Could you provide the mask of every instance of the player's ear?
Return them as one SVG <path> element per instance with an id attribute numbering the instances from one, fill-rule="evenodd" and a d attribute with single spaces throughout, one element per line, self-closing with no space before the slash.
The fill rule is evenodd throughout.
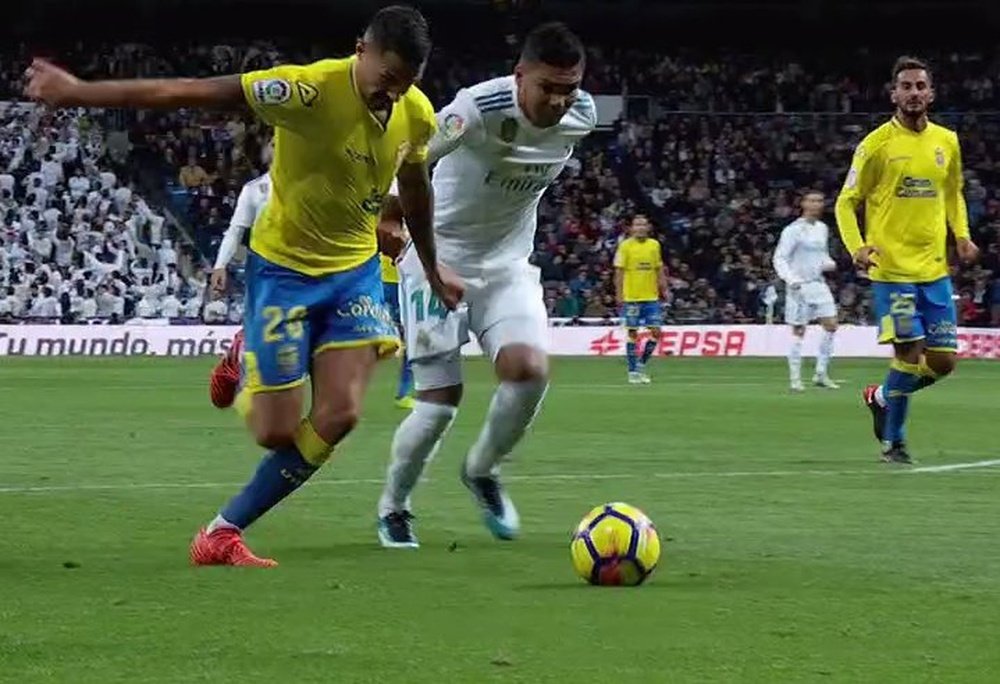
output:
<path id="1" fill-rule="evenodd" d="M 928 104 L 932 104 L 935 100 L 936 94 L 936 92 L 932 85 L 929 89 Z"/>
<path id="2" fill-rule="evenodd" d="M 363 39 L 359 38 L 356 42 L 356 55 L 361 56 L 365 52 L 366 48 L 365 43 Z"/>
<path id="3" fill-rule="evenodd" d="M 515 65 L 514 72 L 515 78 L 515 82 L 519 85 L 521 84 L 525 71 L 524 65 L 520 61 Z"/>

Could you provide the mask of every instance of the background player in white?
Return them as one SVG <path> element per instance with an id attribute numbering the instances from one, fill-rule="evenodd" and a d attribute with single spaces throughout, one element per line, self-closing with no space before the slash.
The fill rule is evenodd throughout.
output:
<path id="1" fill-rule="evenodd" d="M 802 215 L 784 228 L 773 256 L 773 265 L 778 275 L 786 284 L 785 321 L 792 326 L 793 338 L 788 357 L 791 390 L 804 391 L 801 376 L 801 359 L 803 340 L 807 325 L 818 318 L 823 328 L 813 381 L 816 386 L 832 389 L 840 387 L 827 376 L 834 345 L 834 336 L 838 326 L 836 305 L 832 293 L 823 276 L 823 272 L 835 270 L 836 266 L 828 251 L 828 226 L 820 220 L 824 207 L 824 194 L 815 190 L 805 190 L 801 201 Z"/>
<path id="2" fill-rule="evenodd" d="M 220 244 L 211 277 L 211 286 L 214 293 L 220 296 L 225 293 L 228 285 L 228 267 L 235 256 L 246 232 L 253 226 L 266 203 L 270 193 L 270 178 L 267 173 L 248 181 L 242 188 L 228 227 Z"/>
<path id="3" fill-rule="evenodd" d="M 595 128 L 597 116 L 592 96 L 580 90 L 585 60 L 582 43 L 564 24 L 550 23 L 535 28 L 527 38 L 514 74 L 465 88 L 438 114 L 439 130 L 431 144 L 431 159 L 440 159 L 434 171 L 434 226 L 439 259 L 458 271 L 466 285 L 464 307 L 450 314 L 432 295 L 415 253 L 408 249 L 399 262 L 401 304 L 407 349 L 413 362 L 417 399 L 414 409 L 395 431 L 385 488 L 379 503 L 379 539 L 385 547 L 417 547 L 412 529 L 410 495 L 422 471 L 454 419 L 462 394 L 461 348 L 472 331 L 492 361 L 499 382 L 483 426 L 462 467 L 461 478 L 483 509 L 485 523 L 497 538 L 511 539 L 519 532 L 519 517 L 498 479 L 499 462 L 510 453 L 536 415 L 548 386 L 547 319 L 538 269 L 528 263 L 534 247 L 538 202 L 572 155 L 575 143 Z"/>
<path id="4" fill-rule="evenodd" d="M 224 296 L 228 288 L 228 267 L 235 256 L 246 232 L 253 226 L 266 204 L 270 193 L 271 181 L 267 173 L 246 183 L 241 190 L 232 216 L 219 248 L 210 281 L 212 294 L 217 297 Z M 243 328 L 236 334 L 229 348 L 210 374 L 210 399 L 217 408 L 228 408 L 235 401 L 240 381 Z"/>

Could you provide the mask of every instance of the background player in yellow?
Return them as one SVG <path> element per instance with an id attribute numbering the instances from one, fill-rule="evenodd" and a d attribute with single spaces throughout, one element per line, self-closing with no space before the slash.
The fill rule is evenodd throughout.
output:
<path id="1" fill-rule="evenodd" d="M 463 294 L 461 281 L 437 261 L 433 238 L 431 194 L 426 162 L 427 144 L 436 127 L 430 101 L 413 85 L 421 75 L 431 47 L 427 24 L 418 10 L 394 5 L 377 12 L 350 58 L 320 61 L 306 66 L 288 65 L 245 74 L 203 79 L 155 79 L 85 82 L 44 60 L 35 60 L 26 72 L 26 95 L 49 105 L 155 108 L 248 106 L 275 130 L 275 153 L 271 168 L 272 190 L 267 206 L 253 228 L 248 267 L 244 385 L 253 395 L 250 425 L 259 444 L 270 449 L 249 483 L 191 543 L 193 563 L 274 567 L 275 561 L 255 556 L 243 543 L 242 531 L 309 478 L 358 422 L 362 400 L 377 358 L 394 353 L 399 339 L 384 304 L 376 242 L 376 220 L 393 176 L 398 176 L 399 196 L 411 238 L 433 289 L 446 307 L 454 308 Z M 303 384 L 307 372 L 312 376 L 313 395 L 309 417 L 303 419 Z"/>
<path id="2" fill-rule="evenodd" d="M 909 396 L 955 370 L 957 343 L 957 320 L 948 268 L 946 242 L 949 227 L 955 237 L 958 256 L 969 263 L 978 257 L 978 249 L 970 239 L 965 201 L 962 194 L 962 164 L 957 134 L 928 120 L 927 111 L 935 96 L 928 66 L 915 58 L 901 57 L 893 68 L 891 99 L 897 109 L 892 119 L 868 134 L 858 146 L 836 207 L 836 217 L 841 236 L 856 264 L 870 273 L 881 342 L 894 344 L 894 358 L 884 383 L 866 387 L 863 398 L 873 414 L 875 434 L 882 444 L 883 461 L 910 463 L 904 432 Z M 864 236 L 860 231 L 856 211 L 864 205 Z"/>
<path id="3" fill-rule="evenodd" d="M 630 227 L 630 236 L 619 245 L 614 258 L 616 295 L 627 330 L 627 351 L 628 381 L 632 384 L 647 384 L 651 381 L 645 370 L 645 366 L 658 344 L 662 322 L 661 295 L 665 296 L 667 289 L 666 275 L 659 242 L 650 237 L 650 224 L 646 216 L 640 214 L 635 216 Z M 637 357 L 637 341 L 640 327 L 647 327 L 650 336 L 645 344 L 641 357 Z"/>
<path id="4" fill-rule="evenodd" d="M 399 289 L 400 276 L 395 262 L 407 239 L 401 210 L 394 194 L 389 194 L 385 201 L 379 224 L 380 238 L 380 245 L 381 273 L 385 303 L 395 325 L 402 335 L 402 328 Z M 412 395 L 413 385 L 413 376 L 412 365 L 404 347 L 400 354 L 400 371 L 394 400 L 396 407 L 409 410 L 414 407 L 415 401 Z"/>

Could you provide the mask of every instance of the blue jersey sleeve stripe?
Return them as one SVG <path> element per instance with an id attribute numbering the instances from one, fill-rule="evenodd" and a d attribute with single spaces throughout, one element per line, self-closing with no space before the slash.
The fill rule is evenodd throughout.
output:
<path id="1" fill-rule="evenodd" d="M 477 96 L 474 98 L 476 102 L 483 102 L 495 99 L 513 98 L 513 93 L 509 89 L 488 94 Z"/>

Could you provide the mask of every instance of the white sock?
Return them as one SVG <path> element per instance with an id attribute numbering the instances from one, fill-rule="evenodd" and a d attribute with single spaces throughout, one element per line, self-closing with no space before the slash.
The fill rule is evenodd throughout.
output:
<path id="1" fill-rule="evenodd" d="M 502 382 L 497 389 L 490 404 L 485 423 L 477 440 L 470 450 L 466 460 L 466 467 L 469 475 L 479 477 L 489 475 L 498 465 L 501 460 L 510 453 L 535 418 L 543 400 L 548 386 L 546 380 L 519 382 Z"/>
<path id="2" fill-rule="evenodd" d="M 206 533 L 210 534 L 219 529 L 224 528 L 234 529 L 234 530 L 241 532 L 240 528 L 226 520 L 219 514 L 209 524 L 206 529 Z"/>
<path id="3" fill-rule="evenodd" d="M 457 412 L 457 407 L 417 400 L 411 413 L 398 426 L 391 445 L 391 458 L 387 471 L 386 481 L 378 507 L 379 516 L 410 509 L 410 496 L 426 465 L 435 454 L 443 437 L 453 422 Z"/>
<path id="4" fill-rule="evenodd" d="M 819 352 L 816 361 L 816 375 L 821 378 L 827 377 L 829 365 L 834 346 L 834 339 L 835 333 L 824 330 L 819 348 Z"/>
<path id="5" fill-rule="evenodd" d="M 875 401 L 880 407 L 885 408 L 887 405 L 883 390 L 883 385 L 880 384 L 877 389 L 875 393 Z"/>
<path id="6" fill-rule="evenodd" d="M 794 334 L 792 344 L 788 356 L 788 363 L 791 383 L 796 383 L 801 382 L 801 362 L 803 339 Z"/>

